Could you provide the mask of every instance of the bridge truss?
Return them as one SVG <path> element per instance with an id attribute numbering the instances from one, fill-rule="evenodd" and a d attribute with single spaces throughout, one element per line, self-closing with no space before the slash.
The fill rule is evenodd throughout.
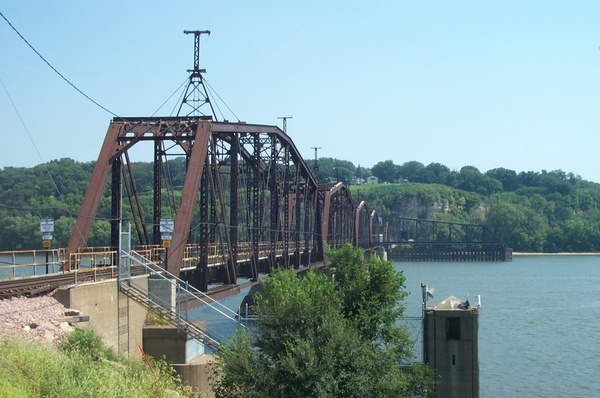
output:
<path id="1" fill-rule="evenodd" d="M 277 127 L 242 123 L 216 122 L 205 116 L 193 117 L 141 118 L 114 118 L 110 124 L 67 250 L 73 252 L 85 247 L 107 182 L 111 191 L 111 246 L 118 246 L 119 228 L 126 207 L 140 246 L 161 246 L 160 227 L 162 219 L 172 217 L 174 221 L 170 247 L 162 253 L 164 263 L 168 271 L 177 276 L 182 275 L 204 291 L 212 281 L 235 285 L 238 275 L 256 280 L 260 273 L 268 273 L 276 266 L 299 268 L 324 259 L 324 239 L 330 246 L 339 247 L 347 242 L 368 248 L 373 235 L 372 216 L 364 203 L 355 205 L 347 188 L 342 183 L 331 186 L 319 186 L 291 139 Z M 151 215 L 144 214 L 137 188 L 132 151 L 145 142 L 152 146 L 154 161 L 154 190 L 153 211 Z M 176 189 L 169 185 L 168 157 L 185 156 L 186 172 L 183 186 Z"/>
<path id="2" fill-rule="evenodd" d="M 400 217 L 391 219 L 387 223 L 388 228 L 384 244 L 388 249 L 389 257 L 396 260 L 413 261 L 512 261 L 512 250 L 491 234 L 485 226 L 474 224 Z"/>

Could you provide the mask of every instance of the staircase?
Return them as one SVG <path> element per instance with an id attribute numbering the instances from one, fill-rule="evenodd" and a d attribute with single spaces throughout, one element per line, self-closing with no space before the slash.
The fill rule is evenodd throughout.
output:
<path id="1" fill-rule="evenodd" d="M 208 349 L 213 352 L 218 351 L 221 344 L 230 342 L 228 338 L 221 335 L 217 332 L 201 326 L 200 320 L 189 318 L 188 305 L 196 300 L 216 311 L 222 316 L 234 322 L 240 327 L 246 327 L 239 322 L 234 312 L 184 281 L 171 274 L 164 269 L 134 251 L 129 252 L 121 251 L 122 264 L 134 263 L 138 265 L 137 270 L 141 269 L 143 274 L 148 275 L 149 287 L 151 279 L 154 283 L 158 281 L 161 286 L 161 292 L 167 292 L 165 296 L 152 291 L 139 283 L 137 278 L 125 277 L 119 278 L 119 292 L 137 302 L 148 310 L 155 313 L 182 332 L 187 334 L 188 338 L 198 340 Z"/>

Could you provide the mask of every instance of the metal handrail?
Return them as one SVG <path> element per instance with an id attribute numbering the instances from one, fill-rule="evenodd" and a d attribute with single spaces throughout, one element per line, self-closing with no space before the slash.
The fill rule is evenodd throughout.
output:
<path id="1" fill-rule="evenodd" d="M 136 255 L 135 256 L 129 254 L 129 253 L 122 251 L 122 255 L 126 256 L 152 273 L 160 275 L 164 279 L 173 284 L 175 280 L 177 284 L 176 286 L 184 291 L 188 297 L 190 295 L 192 300 L 197 300 L 201 302 L 225 317 L 237 323 L 236 312 L 228 308 L 224 305 L 203 292 L 192 286 L 187 282 L 175 276 L 157 264 L 147 259 L 138 253 L 132 250 L 131 253 Z M 233 314 L 229 316 L 226 312 Z M 137 256 L 143 260 L 134 257 Z M 243 327 L 246 325 L 239 324 Z M 217 308 L 217 306 L 223 309 Z"/>
<path id="2" fill-rule="evenodd" d="M 208 328 L 204 331 L 197 327 L 192 323 L 187 320 L 182 319 L 179 311 L 169 309 L 170 304 L 152 294 L 147 290 L 136 284 L 122 285 L 119 287 L 127 292 L 132 291 L 136 293 L 139 300 L 147 301 L 148 304 L 152 304 L 157 307 L 170 318 L 175 321 L 178 330 L 193 331 L 193 338 L 201 337 L 207 346 L 216 345 L 218 348 L 221 344 L 221 341 L 228 340 L 227 338 L 215 332 L 209 331 Z M 214 337 L 218 335 L 218 339 Z"/>

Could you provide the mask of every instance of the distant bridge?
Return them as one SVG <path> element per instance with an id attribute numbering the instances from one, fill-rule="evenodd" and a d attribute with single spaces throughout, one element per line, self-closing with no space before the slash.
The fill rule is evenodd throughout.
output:
<path id="1" fill-rule="evenodd" d="M 491 234 L 485 226 L 474 224 L 399 217 L 390 221 L 386 237 L 382 242 L 388 254 L 388 258 L 401 261 L 512 261 L 512 250 Z"/>

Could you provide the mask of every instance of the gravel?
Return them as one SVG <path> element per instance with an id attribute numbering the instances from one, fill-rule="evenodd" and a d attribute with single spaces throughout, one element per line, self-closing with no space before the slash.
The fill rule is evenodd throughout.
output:
<path id="1" fill-rule="evenodd" d="M 17 339 L 27 341 L 37 341 L 51 345 L 59 341 L 66 335 L 70 333 L 74 328 L 66 322 L 58 322 L 57 319 L 64 318 L 65 316 L 78 314 L 78 312 L 66 308 L 51 296 L 40 296 L 42 297 L 27 298 L 23 297 L 0 300 L 0 340 L 7 338 Z"/>

